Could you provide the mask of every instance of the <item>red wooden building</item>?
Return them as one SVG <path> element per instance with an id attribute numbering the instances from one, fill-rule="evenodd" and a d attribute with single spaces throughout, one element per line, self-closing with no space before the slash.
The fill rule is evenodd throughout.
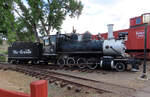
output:
<path id="1" fill-rule="evenodd" d="M 144 43 L 145 29 L 145 23 L 150 22 L 150 13 L 146 13 L 144 14 L 140 15 L 142 16 L 135 17 L 130 19 L 130 25 L 129 29 L 125 29 L 117 31 L 113 31 L 115 32 L 113 33 L 116 39 L 117 37 L 118 39 L 118 33 L 128 33 L 127 39 L 125 45 L 126 43 L 127 52 L 131 55 L 135 56 L 139 58 L 143 58 L 144 47 Z M 147 53 L 148 51 L 147 55 L 147 58 L 150 59 L 150 25 L 148 25 L 147 30 Z M 101 34 L 102 37 L 104 37 L 104 39 L 107 39 L 107 33 Z M 96 36 L 93 36 L 93 38 L 96 38 Z"/>

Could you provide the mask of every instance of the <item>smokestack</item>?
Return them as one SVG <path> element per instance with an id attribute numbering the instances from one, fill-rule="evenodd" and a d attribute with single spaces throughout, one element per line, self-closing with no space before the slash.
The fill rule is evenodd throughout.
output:
<path id="1" fill-rule="evenodd" d="M 113 33 L 113 25 L 115 24 L 109 24 L 107 25 L 108 29 L 108 39 L 113 39 L 114 38 Z"/>

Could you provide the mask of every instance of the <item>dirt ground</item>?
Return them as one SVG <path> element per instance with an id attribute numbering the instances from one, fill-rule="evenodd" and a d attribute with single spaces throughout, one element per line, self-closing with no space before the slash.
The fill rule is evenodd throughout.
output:
<path id="1" fill-rule="evenodd" d="M 38 79 L 22 74 L 14 71 L 6 70 L 7 71 L 0 70 L 0 88 L 10 90 L 22 92 L 27 93 L 29 94 L 30 92 L 30 83 L 33 81 L 38 80 Z M 89 89 L 89 90 L 82 89 L 80 92 L 76 92 L 74 88 L 70 90 L 69 91 L 67 87 L 61 88 L 53 83 L 54 84 L 49 84 L 48 89 L 48 97 L 120 97 L 120 96 L 115 94 L 109 93 L 100 93 L 94 90 Z"/>
<path id="2" fill-rule="evenodd" d="M 55 70 L 58 72 L 65 73 L 73 75 L 80 76 L 87 78 L 93 79 L 109 83 L 111 83 L 124 86 L 133 88 L 138 89 L 140 89 L 147 86 L 150 86 L 150 80 L 144 81 L 139 79 L 140 76 L 142 71 L 142 66 L 140 66 L 140 71 L 138 72 L 133 72 L 127 71 L 123 72 L 109 71 L 100 70 L 99 72 L 95 72 L 91 73 L 75 71 L 65 70 Z M 0 70 L 0 88 L 18 91 L 26 93 L 30 93 L 30 82 L 37 80 L 39 80 L 38 79 L 25 75 L 24 74 L 13 71 L 7 70 L 6 71 Z M 80 92 L 76 92 L 76 91 L 74 88 L 70 90 L 66 87 L 61 88 L 53 83 L 51 85 L 50 83 L 48 87 L 49 97 L 124 97 L 117 94 L 107 93 L 101 93 L 94 90 L 88 89 L 81 89 L 81 91 Z M 147 73 L 149 80 L 150 78 L 150 62 L 148 62 L 147 65 Z"/>
<path id="3" fill-rule="evenodd" d="M 30 93 L 30 82 L 37 80 L 34 78 L 32 78 L 26 75 L 16 72 L 7 70 L 7 71 L 0 70 L 0 88 L 10 90 L 18 91 L 26 93 Z"/>
<path id="4" fill-rule="evenodd" d="M 121 96 L 117 94 L 109 93 L 101 93 L 91 89 L 83 89 L 79 92 L 76 92 L 75 88 L 76 88 L 76 87 L 72 89 L 70 90 L 69 91 L 67 87 L 62 88 L 58 88 L 60 87 L 53 84 L 52 83 L 49 87 L 49 97 L 123 97 L 125 96 Z"/>

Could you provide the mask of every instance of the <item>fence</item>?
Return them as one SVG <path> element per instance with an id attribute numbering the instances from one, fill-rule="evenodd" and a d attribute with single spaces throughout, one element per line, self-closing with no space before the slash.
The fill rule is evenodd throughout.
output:
<path id="1" fill-rule="evenodd" d="M 0 97 L 48 97 L 47 82 L 46 80 L 41 80 L 33 82 L 30 84 L 30 91 L 31 91 L 29 96 L 29 94 L 25 94 L 20 92 L 10 91 L 2 89 L 0 89 Z"/>

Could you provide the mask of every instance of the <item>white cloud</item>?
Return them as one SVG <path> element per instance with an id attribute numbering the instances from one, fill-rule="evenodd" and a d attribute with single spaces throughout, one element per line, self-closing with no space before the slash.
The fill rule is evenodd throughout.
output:
<path id="1" fill-rule="evenodd" d="M 141 14 L 149 12 L 150 10 L 149 3 L 150 5 L 150 0 L 110 0 L 110 2 L 101 2 L 98 0 L 82 0 L 82 1 L 84 5 L 84 9 L 81 16 L 80 15 L 79 19 L 70 19 L 68 16 L 67 18 L 64 22 L 62 28 L 63 28 L 62 31 L 63 33 L 64 31 L 68 33 L 72 31 L 72 27 L 74 26 L 78 33 L 83 33 L 88 30 L 89 31 L 93 34 L 97 34 L 98 32 L 102 33 L 107 32 L 107 24 L 112 23 L 114 24 L 114 30 L 118 30 L 125 29 L 129 27 L 129 19 L 136 16 L 140 16 Z M 105 3 L 107 4 L 104 4 Z"/>

